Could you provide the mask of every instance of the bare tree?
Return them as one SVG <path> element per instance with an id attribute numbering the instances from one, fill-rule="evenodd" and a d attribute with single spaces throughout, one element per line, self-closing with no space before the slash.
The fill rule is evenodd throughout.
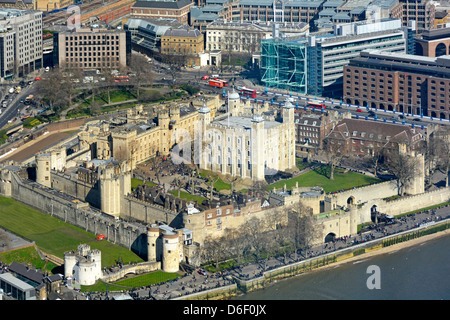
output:
<path id="1" fill-rule="evenodd" d="M 62 90 L 64 93 L 66 95 L 69 107 L 72 107 L 74 95 L 76 94 L 78 84 L 82 82 L 83 76 L 83 72 L 81 68 L 73 66 L 61 65 L 60 68 L 63 72 L 64 84 L 62 87 Z"/>
<path id="2" fill-rule="evenodd" d="M 254 217 L 252 217 L 243 224 L 242 229 L 247 240 L 254 253 L 256 262 L 260 263 L 262 259 L 263 264 L 262 266 L 264 271 L 266 268 L 266 259 L 263 257 L 268 245 L 268 239 L 266 231 L 266 223 L 261 219 Z"/>
<path id="3" fill-rule="evenodd" d="M 239 266 L 242 262 L 242 259 L 249 250 L 249 245 L 240 229 L 225 229 L 224 233 L 224 237 L 226 240 L 228 246 L 228 250 L 231 256 L 236 257 L 237 263 Z"/>
<path id="4" fill-rule="evenodd" d="M 214 261 L 216 270 L 219 268 L 219 262 L 224 259 L 227 255 L 227 248 L 226 241 L 222 237 L 218 238 L 213 237 L 209 236 L 205 240 L 201 252 L 202 257 L 203 257 L 202 261 Z"/>
<path id="5" fill-rule="evenodd" d="M 295 250 L 295 259 L 297 259 L 297 250 L 304 250 L 311 247 L 316 233 L 319 227 L 315 223 L 315 221 L 313 217 L 311 208 L 306 206 L 300 201 L 299 201 L 288 208 L 288 231 Z"/>
<path id="6" fill-rule="evenodd" d="M 132 72 L 132 83 L 136 90 L 137 94 L 136 95 L 139 100 L 141 86 L 144 84 L 153 84 L 153 77 L 151 65 L 148 61 L 146 57 L 142 55 L 137 55 L 135 54 L 130 56 L 130 68 Z"/>
<path id="7" fill-rule="evenodd" d="M 46 77 L 36 83 L 36 91 L 37 99 L 45 103 L 47 103 L 52 110 L 57 111 L 63 106 L 66 99 L 63 88 L 64 88 L 64 78 L 62 72 L 57 68 L 48 72 Z"/>
<path id="8" fill-rule="evenodd" d="M 408 185 L 414 178 L 417 172 L 417 163 L 416 159 L 408 155 L 402 153 L 396 150 L 392 150 L 387 152 L 385 157 L 386 161 L 385 162 L 387 166 L 388 170 L 396 179 L 397 191 L 400 196 L 404 194 L 404 190 Z"/>
<path id="9" fill-rule="evenodd" d="M 321 155 L 325 158 L 328 163 L 330 167 L 330 173 L 329 178 L 330 180 L 334 180 L 334 173 L 335 169 L 341 162 L 343 158 L 343 155 L 342 155 L 340 150 L 337 150 L 337 152 L 331 150 L 330 141 L 331 140 L 325 139 L 324 138 L 322 150 L 320 151 Z"/>
<path id="10" fill-rule="evenodd" d="M 441 170 L 444 174 L 446 178 L 445 179 L 446 183 L 445 186 L 448 187 L 449 183 L 450 156 L 450 131 L 447 127 L 444 132 L 443 132 L 438 136 L 433 136 L 432 140 L 433 142 L 433 154 L 435 159 L 436 167 Z"/>

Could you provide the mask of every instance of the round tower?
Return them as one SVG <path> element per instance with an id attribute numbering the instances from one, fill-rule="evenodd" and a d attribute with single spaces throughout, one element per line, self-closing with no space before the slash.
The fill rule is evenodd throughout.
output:
<path id="1" fill-rule="evenodd" d="M 147 230 L 147 261 L 156 261 L 157 259 L 157 240 L 159 236 L 159 229 L 156 225 L 151 225 Z"/>
<path id="2" fill-rule="evenodd" d="M 73 251 L 69 251 L 64 254 L 64 277 L 67 278 L 72 276 L 73 274 L 73 270 L 77 262 L 77 256 L 75 252 Z"/>
<path id="3" fill-rule="evenodd" d="M 87 259 L 91 261 L 93 263 L 93 267 L 92 272 L 96 279 L 100 278 L 102 276 L 101 265 L 101 251 L 96 249 L 92 249 L 94 250 L 90 250 L 87 255 Z"/>
<path id="4" fill-rule="evenodd" d="M 162 264 L 162 268 L 164 272 L 169 272 L 173 273 L 179 271 L 179 239 L 178 233 L 175 233 L 167 231 L 163 235 L 163 249 Z"/>
<path id="5" fill-rule="evenodd" d="M 230 114 L 230 116 L 238 116 L 238 115 L 240 111 L 240 97 L 238 93 L 233 89 L 233 90 L 228 96 L 228 110 L 227 110 Z"/>
<path id="6" fill-rule="evenodd" d="M 50 165 L 50 163 L 51 159 L 50 154 L 39 154 L 35 156 L 36 164 L 36 182 L 40 184 L 50 188 L 51 186 Z"/>
<path id="7" fill-rule="evenodd" d="M 85 259 L 83 259 L 78 262 L 78 269 L 76 273 L 77 276 L 75 276 L 76 281 L 81 285 L 91 285 L 95 284 L 96 280 L 98 279 L 96 269 L 96 263 L 92 261 Z"/>
<path id="8" fill-rule="evenodd" d="M 90 250 L 90 246 L 86 244 L 80 244 L 78 247 L 78 251 L 79 255 L 83 256 L 87 256 L 87 255 Z"/>

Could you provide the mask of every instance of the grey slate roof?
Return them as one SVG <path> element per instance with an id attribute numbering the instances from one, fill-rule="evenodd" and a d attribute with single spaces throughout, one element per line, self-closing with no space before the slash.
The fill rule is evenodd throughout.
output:
<path id="1" fill-rule="evenodd" d="M 189 5 L 194 2 L 190 0 L 181 0 L 177 1 L 138 1 L 132 6 L 135 8 L 153 8 L 172 9 L 180 9 Z"/>

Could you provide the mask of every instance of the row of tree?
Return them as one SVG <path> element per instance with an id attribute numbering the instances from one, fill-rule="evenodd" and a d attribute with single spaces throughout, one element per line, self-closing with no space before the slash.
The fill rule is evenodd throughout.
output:
<path id="1" fill-rule="evenodd" d="M 145 56 L 133 54 L 128 58 L 129 65 L 125 67 L 105 67 L 99 70 L 101 73 L 93 75 L 91 79 L 83 69 L 64 65 L 52 69 L 40 80 L 36 84 L 37 89 L 35 98 L 36 102 L 49 106 L 53 111 L 58 112 L 68 107 L 72 107 L 75 95 L 88 92 L 90 95 L 94 96 L 102 91 L 107 93 L 108 103 L 111 103 L 111 92 L 116 89 L 125 87 L 132 88 L 136 91 L 136 96 L 139 100 L 141 87 L 144 85 L 151 85 L 153 82 L 152 69 L 150 64 Z M 115 75 L 130 75 L 129 81 L 124 82 L 118 81 Z M 92 105 L 95 99 L 91 99 Z"/>
<path id="2" fill-rule="evenodd" d="M 320 226 L 316 224 L 310 208 L 305 206 L 301 201 L 289 207 L 278 207 L 267 209 L 263 217 L 259 218 L 255 216 L 250 218 L 239 228 L 225 229 L 222 237 L 213 237 L 209 236 L 205 239 L 204 244 L 201 248 L 200 255 L 202 262 L 214 262 L 216 268 L 219 268 L 219 263 L 226 260 L 235 259 L 238 265 L 247 262 L 253 262 L 260 263 L 265 271 L 267 258 L 277 256 L 283 256 L 285 262 L 288 255 L 293 253 L 297 259 L 298 250 L 306 250 L 311 247 L 314 241 L 314 237 L 318 234 Z"/>

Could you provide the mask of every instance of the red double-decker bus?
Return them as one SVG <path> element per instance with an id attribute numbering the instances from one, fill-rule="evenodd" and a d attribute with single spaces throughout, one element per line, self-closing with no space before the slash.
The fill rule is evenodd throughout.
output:
<path id="1" fill-rule="evenodd" d="M 219 79 L 215 79 L 218 81 L 221 81 L 223 84 L 223 86 L 228 86 L 228 81 Z"/>
<path id="2" fill-rule="evenodd" d="M 241 88 L 240 92 L 241 94 L 252 98 L 256 98 L 257 96 L 257 92 L 256 90 L 243 87 L 244 88 Z"/>
<path id="3" fill-rule="evenodd" d="M 129 80 L 129 76 L 127 75 L 125 76 L 114 76 L 113 78 L 114 82 L 128 82 Z"/>
<path id="4" fill-rule="evenodd" d="M 220 80 L 209 80 L 209 85 L 216 87 L 221 88 L 224 86 L 223 82 Z"/>
<path id="5" fill-rule="evenodd" d="M 325 103 L 315 100 L 314 101 L 310 101 L 308 102 L 308 106 L 311 107 L 321 109 L 325 109 Z"/>

